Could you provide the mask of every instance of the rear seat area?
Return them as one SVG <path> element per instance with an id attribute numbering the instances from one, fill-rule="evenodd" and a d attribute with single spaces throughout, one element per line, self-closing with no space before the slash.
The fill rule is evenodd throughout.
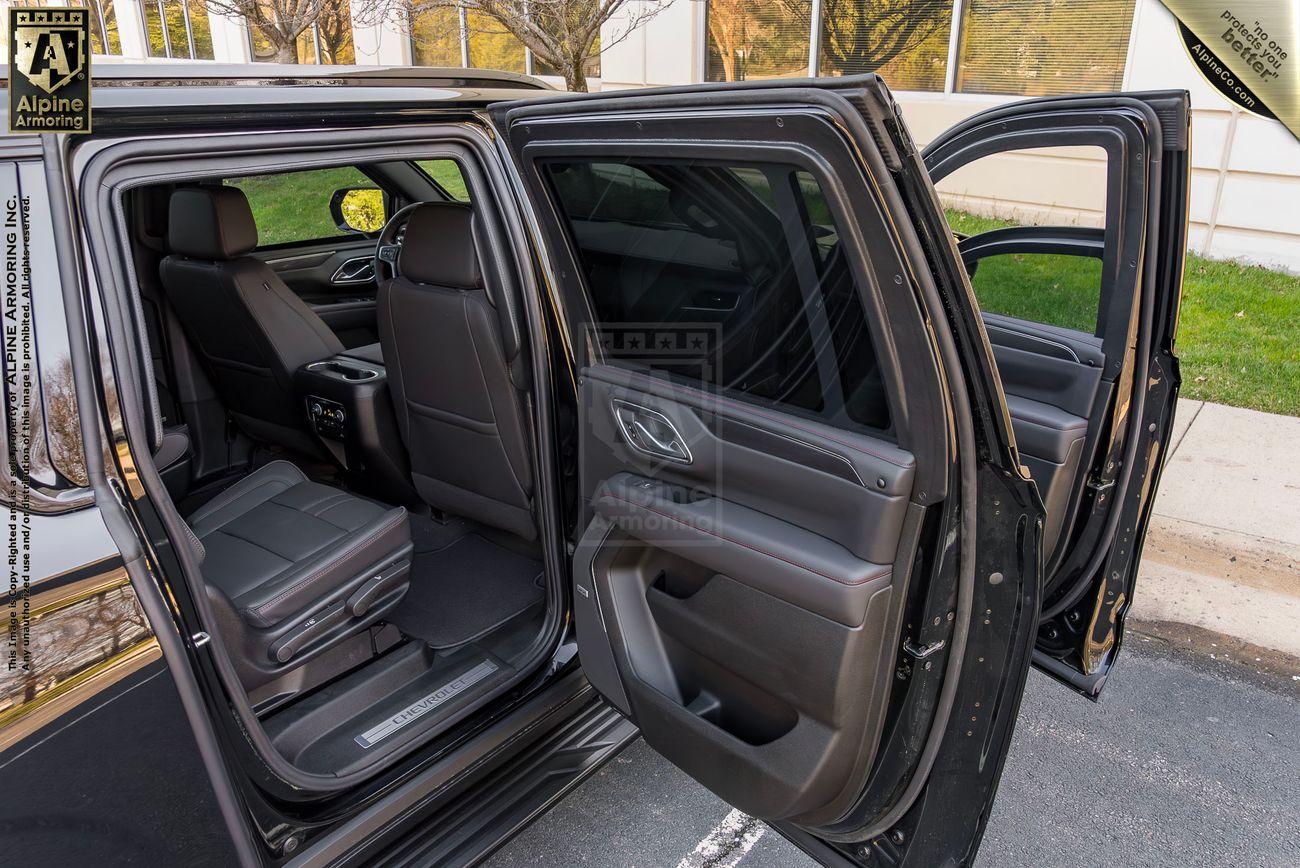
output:
<path id="1" fill-rule="evenodd" d="M 333 487 L 310 481 L 296 465 L 280 460 L 266 464 L 213 498 L 187 518 L 203 552 L 202 572 L 220 621 L 219 628 L 248 690 L 265 683 L 375 622 L 400 602 L 408 587 L 412 551 L 411 530 L 406 508 L 384 505 Z"/>

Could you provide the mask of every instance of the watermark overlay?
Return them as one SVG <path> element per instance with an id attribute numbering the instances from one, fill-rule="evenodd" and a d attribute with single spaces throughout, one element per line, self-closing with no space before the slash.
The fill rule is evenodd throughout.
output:
<path id="1" fill-rule="evenodd" d="M 90 106 L 90 73 L 91 51 L 88 8 L 9 8 L 9 132 L 14 133 L 89 133 L 91 129 Z"/>
<path id="2" fill-rule="evenodd" d="M 30 671 L 32 666 L 30 643 L 31 616 L 30 593 L 32 546 L 31 507 L 31 487 L 27 472 L 31 464 L 33 435 L 31 410 L 37 386 L 35 370 L 29 242 L 30 238 L 30 201 L 26 196 L 11 195 L 4 201 L 3 220 L 4 250 L 3 318 L 4 366 L 6 405 L 6 447 L 10 484 L 7 529 L 8 566 L 6 636 L 7 670 Z"/>
<path id="3" fill-rule="evenodd" d="M 621 530 L 650 541 L 671 541 L 680 546 L 714 543 L 721 501 L 714 496 L 726 477 L 725 452 L 710 405 L 718 398 L 720 327 L 714 323 L 605 323 L 589 329 L 587 337 L 591 356 L 620 370 L 618 382 L 588 382 L 582 392 L 586 422 L 584 448 L 589 452 L 581 457 L 584 490 L 593 492 Z M 625 471 L 611 476 L 610 455 Z"/>
<path id="4" fill-rule="evenodd" d="M 1300 49 L 1300 19 L 1295 2 L 1281 3 L 1271 0 L 1165 0 L 1164 4 L 1174 13 L 1189 57 L 1207 82 L 1231 102 L 1254 114 L 1279 121 L 1295 135 L 1300 136 L 1300 77 L 1296 73 L 1297 53 Z"/>

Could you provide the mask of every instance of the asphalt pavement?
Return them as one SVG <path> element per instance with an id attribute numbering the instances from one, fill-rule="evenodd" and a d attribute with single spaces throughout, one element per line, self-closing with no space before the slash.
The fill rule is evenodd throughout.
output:
<path id="1" fill-rule="evenodd" d="M 1009 760 L 977 863 L 982 866 L 1285 866 L 1300 864 L 1300 672 L 1262 672 L 1248 659 L 1223 660 L 1211 642 L 1198 652 L 1182 651 L 1174 644 L 1130 632 L 1122 657 L 1099 703 L 1085 701 L 1037 672 L 1031 673 Z M 638 741 L 490 859 L 489 865 L 710 866 L 811 866 L 812 861 L 774 832 L 734 811 Z"/>

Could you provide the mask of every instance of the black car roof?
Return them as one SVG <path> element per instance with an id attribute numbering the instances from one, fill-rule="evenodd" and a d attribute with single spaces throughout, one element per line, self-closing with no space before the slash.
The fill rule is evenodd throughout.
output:
<path id="1" fill-rule="evenodd" d="M 461 86 L 477 88 L 528 89 L 550 89 L 549 85 L 534 77 L 501 70 L 466 68 L 310 65 L 255 63 L 219 63 L 196 61 L 141 63 L 100 62 L 93 66 L 92 84 L 97 87 L 137 86 L 164 87 L 207 85 L 245 86 L 251 84 L 294 86 Z"/>
<path id="2" fill-rule="evenodd" d="M 476 108 L 498 101 L 553 95 L 557 92 L 542 80 L 526 75 L 491 69 L 263 64 L 232 64 L 188 61 L 144 63 L 118 63 L 99 60 L 92 67 L 92 110 L 124 110 L 133 114 L 151 110 L 161 113 L 189 109 L 230 112 L 287 109 L 309 110 L 327 105 L 386 108 L 415 104 L 427 107 Z M 7 108 L 7 99 L 0 101 L 0 113 Z M 7 80 L 0 79 L 0 87 L 7 87 Z"/>

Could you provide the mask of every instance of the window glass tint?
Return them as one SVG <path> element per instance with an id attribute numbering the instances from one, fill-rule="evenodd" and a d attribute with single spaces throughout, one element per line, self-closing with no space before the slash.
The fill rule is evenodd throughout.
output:
<path id="1" fill-rule="evenodd" d="M 0 501 L 27 510 L 58 511 L 57 498 L 65 497 L 68 490 L 89 485 L 82 443 L 65 312 L 59 288 L 58 256 L 41 160 L 27 161 L 0 161 L 0 209 L 6 229 L 8 251 L 4 261 L 6 293 L 3 302 L 9 345 L 0 362 L 7 455 L 0 473 Z M 104 383 L 110 412 L 115 412 L 116 389 L 111 382 Z"/>
<path id="2" fill-rule="evenodd" d="M 1134 0 L 967 0 L 964 7 L 956 85 L 958 92 L 1024 95 L 1028 96 L 1116 91 L 1121 89 L 1135 4 Z"/>
<path id="3" fill-rule="evenodd" d="M 648 369 L 698 388 L 728 390 L 753 400 L 815 415 L 834 424 L 889 428 L 888 408 L 860 299 L 838 243 L 834 222 L 817 179 L 788 165 L 732 166 L 694 161 L 604 161 L 594 162 L 556 161 L 542 165 L 566 220 L 597 318 L 591 336 L 607 361 Z"/>
<path id="4" fill-rule="evenodd" d="M 336 226 L 328 205 L 334 192 L 342 188 L 375 188 L 375 183 L 357 168 L 351 166 L 269 175 L 225 179 L 224 183 L 241 189 L 247 196 L 258 231 L 259 247 L 324 239 L 350 234 Z"/>
<path id="5" fill-rule="evenodd" d="M 417 166 L 446 192 L 456 200 L 466 202 L 470 199 L 460 166 L 453 159 L 445 159 L 419 160 L 415 162 Z"/>

